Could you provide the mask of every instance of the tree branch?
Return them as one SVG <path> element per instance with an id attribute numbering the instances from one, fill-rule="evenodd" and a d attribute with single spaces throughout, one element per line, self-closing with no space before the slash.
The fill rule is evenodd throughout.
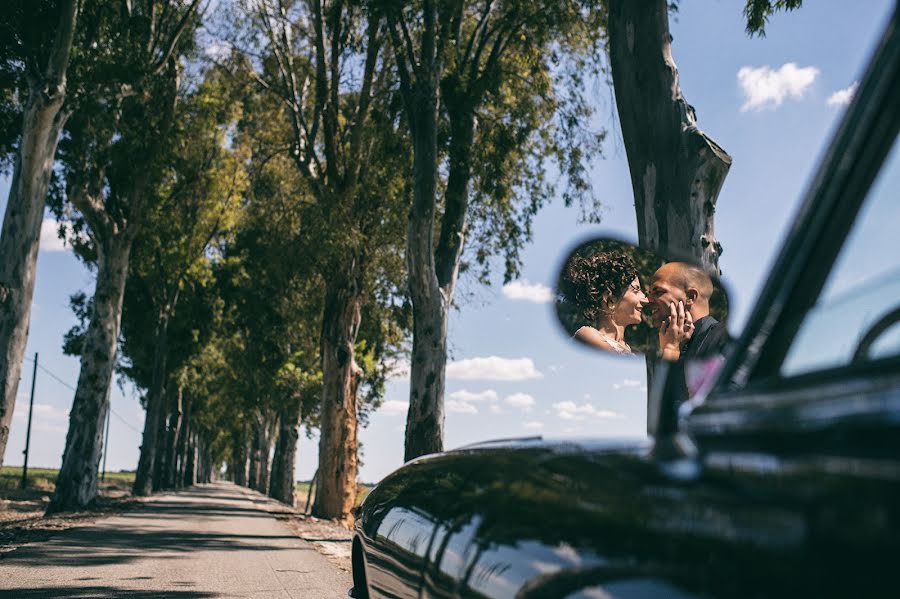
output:
<path id="1" fill-rule="evenodd" d="M 371 99 L 371 91 L 373 79 L 381 42 L 380 35 L 380 21 L 370 21 L 368 29 L 367 51 L 362 84 L 356 113 L 350 135 L 348 171 L 352 172 L 351 180 L 346 182 L 348 187 L 352 187 L 357 182 L 362 164 L 358 161 L 361 151 L 361 141 L 363 128 L 368 115 L 368 110 Z"/>
<path id="2" fill-rule="evenodd" d="M 410 117 L 413 113 L 412 84 L 409 66 L 405 57 L 403 47 L 403 42 L 401 41 L 396 22 L 389 14 L 387 18 L 388 22 L 388 29 L 392 44 L 392 48 L 397 66 L 400 82 L 399 86 L 408 117 L 409 125 L 412 135 L 415 135 L 415 129 L 414 120 Z"/>
<path id="3" fill-rule="evenodd" d="M 193 0 L 191 4 L 184 14 L 169 41 L 167 48 L 153 66 L 151 70 L 153 75 L 158 75 L 166 68 L 166 64 L 173 53 L 181 36 L 186 29 L 189 21 L 195 13 L 200 0 Z"/>
<path id="4" fill-rule="evenodd" d="M 493 6 L 494 0 L 487 0 L 485 3 L 485 7 L 480 18 L 469 39 L 464 53 L 459 62 L 460 65 L 466 64 L 470 58 L 475 41 L 483 32 L 487 24 Z"/>
<path id="5" fill-rule="evenodd" d="M 421 78 L 422 74 L 421 69 L 422 64 L 417 64 L 415 57 L 415 51 L 413 42 L 402 12 L 399 15 L 399 23 L 403 36 L 405 47 L 405 51 L 408 56 L 409 66 L 413 73 L 417 78 Z"/>
<path id="6" fill-rule="evenodd" d="M 71 52 L 78 15 L 78 0 L 66 0 L 62 5 L 53 46 L 45 72 L 45 84 L 49 93 L 54 96 L 61 91 L 65 84 L 66 72 Z"/>

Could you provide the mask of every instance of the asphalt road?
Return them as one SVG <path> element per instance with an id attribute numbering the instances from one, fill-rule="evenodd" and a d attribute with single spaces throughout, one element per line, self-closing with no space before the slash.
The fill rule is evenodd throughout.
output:
<path id="1" fill-rule="evenodd" d="M 94 525 L 64 531 L 43 542 L 23 546 L 0 559 L 0 597 L 20 598 L 99 597 L 142 599 L 169 597 L 184 599 L 230 597 L 328 599 L 345 597 L 352 584 L 350 575 L 335 566 L 266 510 L 273 503 L 254 492 L 226 483 L 218 483 L 153 497 L 137 509 L 98 521 Z"/>

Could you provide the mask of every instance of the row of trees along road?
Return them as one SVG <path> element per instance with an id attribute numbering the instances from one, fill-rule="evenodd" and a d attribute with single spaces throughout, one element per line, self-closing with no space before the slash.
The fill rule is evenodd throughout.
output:
<path id="1" fill-rule="evenodd" d="M 355 499 L 358 458 L 357 428 L 379 404 L 390 369 L 409 354 L 412 382 L 405 440 L 406 459 L 442 449 L 444 377 L 449 316 L 461 272 L 487 283 L 492 265 L 501 264 L 505 282 L 517 276 L 534 215 L 555 195 L 579 207 L 579 218 L 596 219 L 597 199 L 587 178 L 591 161 L 600 156 L 603 131 L 597 130 L 588 88 L 612 74 L 635 193 L 639 236 L 645 244 L 691 252 L 714 270 L 721 249 L 713 236 L 713 209 L 731 158 L 697 128 L 693 111 L 681 95 L 671 54 L 667 1 L 347 1 L 236 0 L 216 3 L 214 16 L 200 0 L 125 1 L 12 0 L 0 25 L 5 56 L 0 74 L 11 83 L 0 104 L 3 157 L 14 176 L 0 243 L 0 382 L 0 456 L 5 447 L 26 337 L 40 227 L 46 201 L 76 254 L 97 275 L 95 293 L 70 298 L 80 323 L 65 336 L 64 350 L 82 358 L 62 467 L 49 511 L 83 507 L 95 498 L 102 429 L 114 373 L 138 386 L 147 411 L 134 494 L 209 480 L 223 463 L 231 479 L 293 504 L 295 455 L 300 431 L 320 430 L 316 515 L 347 519 Z M 745 9 L 750 33 L 761 33 L 770 13 L 800 3 L 750 0 Z"/>

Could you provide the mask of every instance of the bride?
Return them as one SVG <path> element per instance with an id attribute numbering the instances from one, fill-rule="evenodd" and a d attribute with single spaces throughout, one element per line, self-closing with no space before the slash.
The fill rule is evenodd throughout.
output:
<path id="1" fill-rule="evenodd" d="M 589 324 L 582 326 L 575 331 L 574 338 L 586 344 L 608 351 L 626 354 L 632 354 L 631 348 L 625 341 L 625 326 L 641 323 L 642 309 L 649 301 L 642 289 L 637 274 L 637 268 L 632 258 L 626 255 L 612 252 L 599 252 L 588 256 L 574 255 L 565 266 L 559 285 L 559 291 L 567 303 L 574 307 Z"/>

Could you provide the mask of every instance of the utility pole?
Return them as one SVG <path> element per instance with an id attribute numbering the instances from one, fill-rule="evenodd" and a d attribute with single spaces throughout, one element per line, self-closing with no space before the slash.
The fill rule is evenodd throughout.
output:
<path id="1" fill-rule="evenodd" d="M 36 380 L 36 373 L 38 365 L 38 354 L 36 351 L 34 358 L 34 364 L 32 384 L 30 398 L 28 420 L 26 438 L 26 443 L 24 451 L 24 462 L 21 483 L 21 488 L 27 488 L 27 472 L 31 430 L 34 396 Z"/>
<path id="2" fill-rule="evenodd" d="M 108 407 L 106 425 L 105 439 L 103 447 L 103 464 L 102 468 L 101 481 L 105 482 L 106 466 L 106 461 L 109 447 L 108 443 L 110 422 L 111 410 L 111 406 L 107 401 Z"/>

